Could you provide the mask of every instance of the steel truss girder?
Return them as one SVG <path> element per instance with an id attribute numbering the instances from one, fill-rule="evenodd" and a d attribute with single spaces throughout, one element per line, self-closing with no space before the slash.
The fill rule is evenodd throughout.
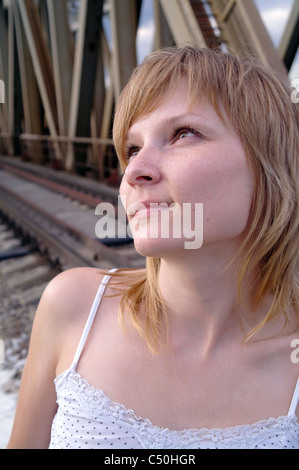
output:
<path id="1" fill-rule="evenodd" d="M 20 103 L 22 103 L 24 118 L 24 127 L 23 131 L 29 134 L 38 135 L 42 133 L 42 118 L 41 101 L 35 74 L 34 71 L 33 64 L 20 15 L 17 3 L 15 1 L 12 3 L 13 7 L 13 15 L 16 37 L 16 53 L 18 57 L 19 70 L 22 93 L 22 99 L 20 99 Z M 30 142 L 28 149 L 29 153 L 35 161 L 39 161 L 41 159 L 42 151 L 41 142 Z"/>
<path id="2" fill-rule="evenodd" d="M 253 0 L 210 0 L 211 7 L 222 33 L 222 37 L 230 50 L 242 54 L 249 54 L 259 58 L 264 62 L 270 65 L 282 75 L 286 75 L 286 69 L 277 52 L 272 42 Z"/>
<path id="3" fill-rule="evenodd" d="M 280 56 L 284 62 L 288 70 L 290 69 L 297 52 L 299 44 L 299 1 L 295 0 L 286 26 L 279 45 L 278 51 Z"/>
<path id="4" fill-rule="evenodd" d="M 34 71 L 44 109 L 48 127 L 50 133 L 53 137 L 57 136 L 57 111 L 54 91 L 55 87 L 54 83 L 53 70 L 48 48 L 44 36 L 40 17 L 36 5 L 33 0 L 20 0 L 17 2 L 27 42 L 32 60 Z M 55 157 L 60 158 L 59 152 L 57 152 Z"/>
<path id="5" fill-rule="evenodd" d="M 94 88 L 97 65 L 98 51 L 101 35 L 101 24 L 103 4 L 103 0 L 81 0 L 80 14 L 75 53 L 70 102 L 70 110 L 68 130 L 68 137 L 83 136 L 90 135 L 90 119 L 94 94 Z M 75 165 L 75 149 L 70 141 L 67 154 L 66 165 L 67 170 L 73 170 Z"/>
<path id="6" fill-rule="evenodd" d="M 196 19 L 195 15 L 189 0 L 160 0 L 160 2 L 172 34 L 173 38 L 178 46 L 182 46 L 186 44 L 191 44 L 206 47 L 207 45 L 201 30 Z"/>
<path id="7" fill-rule="evenodd" d="M 60 161 L 62 166 L 70 171 L 78 168 L 82 144 L 85 155 L 82 164 L 96 169 L 97 177 L 105 179 L 105 159 L 107 145 L 111 143 L 111 125 L 114 105 L 136 63 L 136 37 L 142 0 L 72 0 L 78 10 L 77 24 L 71 31 L 68 8 L 70 0 L 0 0 L 0 78 L 5 81 L 6 103 L 0 105 L 0 152 L 3 148 L 10 154 L 14 154 L 13 135 L 19 135 L 22 142 L 26 142 L 28 156 L 35 161 L 43 161 L 42 139 L 52 144 L 50 157 Z M 169 45 L 197 44 L 203 47 L 212 47 L 222 42 L 230 49 L 253 54 L 271 65 L 284 75 L 287 69 L 282 63 L 290 53 L 291 43 L 295 36 L 296 26 L 293 19 L 292 34 L 286 35 L 280 49 L 280 58 L 272 43 L 252 0 L 152 0 L 154 8 L 154 49 Z M 109 18 L 110 34 L 102 25 Z M 22 100 L 16 98 L 20 86 L 22 91 Z M 21 113 L 23 125 L 20 131 Z M 213 22 L 209 10 L 213 13 Z"/>

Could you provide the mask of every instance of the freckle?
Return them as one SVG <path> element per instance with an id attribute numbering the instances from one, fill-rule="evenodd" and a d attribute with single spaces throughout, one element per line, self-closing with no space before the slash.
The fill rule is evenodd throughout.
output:
<path id="1" fill-rule="evenodd" d="M 211 218 L 206 218 L 206 221 L 209 221 L 210 219 Z"/>

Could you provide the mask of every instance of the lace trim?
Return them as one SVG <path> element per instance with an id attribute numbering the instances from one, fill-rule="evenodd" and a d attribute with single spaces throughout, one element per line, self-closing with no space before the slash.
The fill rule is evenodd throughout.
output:
<path id="1" fill-rule="evenodd" d="M 64 390 L 69 386 L 75 392 L 81 407 L 89 414 L 95 418 L 107 416 L 121 421 L 129 426 L 131 431 L 145 448 L 192 448 L 193 445 L 198 447 L 200 442 L 210 443 L 214 448 L 218 444 L 223 448 L 241 447 L 252 448 L 257 446 L 266 445 L 274 438 L 276 443 L 282 446 L 287 442 L 299 447 L 299 424 L 295 415 L 261 420 L 254 423 L 222 428 L 209 428 L 173 430 L 155 425 L 147 418 L 137 416 L 134 411 L 117 402 L 111 400 L 104 391 L 93 386 L 76 371 L 74 366 L 71 367 L 58 376 L 54 381 L 57 392 Z"/>

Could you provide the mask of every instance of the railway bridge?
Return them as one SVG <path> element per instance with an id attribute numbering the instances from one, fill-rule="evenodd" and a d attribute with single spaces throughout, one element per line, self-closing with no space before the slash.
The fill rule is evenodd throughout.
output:
<path id="1" fill-rule="evenodd" d="M 0 153 L 12 156 L 19 155 L 25 160 L 93 178 L 111 185 L 117 184 L 118 176 L 117 163 L 111 139 L 111 127 L 114 105 L 131 72 L 140 59 L 139 47 L 147 20 L 146 7 L 151 6 L 151 50 L 170 45 L 196 44 L 203 47 L 218 47 L 244 54 L 252 54 L 272 65 L 280 74 L 287 74 L 292 64 L 298 47 L 299 35 L 299 0 L 294 0 L 288 23 L 278 48 L 274 47 L 254 1 L 248 0 L 0 0 Z"/>

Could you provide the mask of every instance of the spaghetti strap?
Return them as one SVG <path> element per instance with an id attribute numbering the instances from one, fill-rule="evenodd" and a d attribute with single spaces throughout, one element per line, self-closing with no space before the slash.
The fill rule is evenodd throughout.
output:
<path id="1" fill-rule="evenodd" d="M 75 370 L 79 360 L 84 346 L 88 335 L 101 301 L 103 294 L 108 283 L 111 277 L 109 274 L 114 272 L 118 269 L 111 269 L 108 274 L 104 276 L 96 294 L 95 298 L 93 303 L 87 320 L 81 337 L 78 345 L 72 364 L 72 366 Z"/>
<path id="2" fill-rule="evenodd" d="M 299 399 L 299 377 L 297 381 L 297 382 L 293 396 L 289 410 L 288 415 L 288 416 L 292 416 L 295 415 L 296 409 L 298 405 Z"/>

